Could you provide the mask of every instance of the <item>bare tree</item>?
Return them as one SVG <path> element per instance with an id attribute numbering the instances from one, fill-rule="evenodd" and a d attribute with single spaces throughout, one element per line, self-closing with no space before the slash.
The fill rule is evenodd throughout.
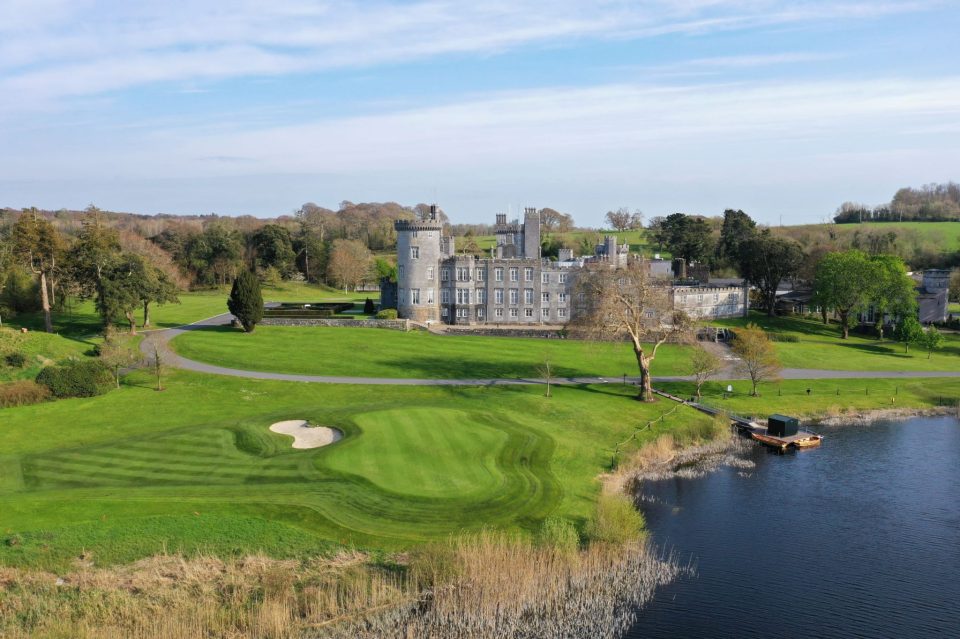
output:
<path id="1" fill-rule="evenodd" d="M 162 376 L 166 369 L 166 364 L 165 357 L 156 342 L 153 343 L 153 359 L 152 363 L 157 382 L 156 390 L 160 391 L 164 390 L 162 384 Z"/>
<path id="2" fill-rule="evenodd" d="M 536 369 L 541 378 L 545 380 L 546 384 L 546 389 L 545 396 L 549 398 L 553 395 L 551 393 L 551 388 L 554 377 L 554 373 L 550 354 L 544 354 L 542 364 Z"/>
<path id="3" fill-rule="evenodd" d="M 697 344 L 691 355 L 690 364 L 690 374 L 694 376 L 696 387 L 696 396 L 699 400 L 701 396 L 701 387 L 706 381 L 717 374 L 722 369 L 722 360 L 716 355 L 702 346 Z"/>
<path id="4" fill-rule="evenodd" d="M 782 367 L 775 350 L 774 345 L 765 331 L 755 324 L 751 323 L 744 328 L 737 330 L 732 346 L 733 353 L 739 358 L 737 369 L 748 376 L 752 383 L 751 396 L 758 396 L 757 387 L 759 383 L 778 380 Z"/>
<path id="5" fill-rule="evenodd" d="M 640 383 L 638 398 L 643 401 L 653 401 L 650 367 L 660 346 L 668 341 L 688 339 L 693 323 L 683 311 L 674 311 L 670 289 L 659 284 L 650 277 L 648 265 L 643 259 L 631 259 L 624 268 L 614 269 L 605 264 L 598 264 L 580 271 L 575 287 L 575 313 L 571 326 L 572 332 L 593 339 L 629 339 L 639 367 Z"/>
<path id="6" fill-rule="evenodd" d="M 618 231 L 624 231 L 630 228 L 632 216 L 630 210 L 626 207 L 621 207 L 614 211 L 608 211 L 605 218 L 612 228 Z"/>
<path id="7" fill-rule="evenodd" d="M 133 340 L 117 332 L 113 325 L 108 325 L 103 343 L 99 344 L 98 351 L 100 360 L 113 371 L 117 388 L 120 388 L 120 370 L 126 367 L 134 366 L 142 361 L 142 356 Z"/>
<path id="8" fill-rule="evenodd" d="M 372 254 L 362 242 L 355 240 L 345 240 L 341 239 L 333 242 L 329 258 L 327 274 L 329 279 L 334 282 L 346 292 L 350 286 L 356 287 L 370 276 L 372 267 Z"/>

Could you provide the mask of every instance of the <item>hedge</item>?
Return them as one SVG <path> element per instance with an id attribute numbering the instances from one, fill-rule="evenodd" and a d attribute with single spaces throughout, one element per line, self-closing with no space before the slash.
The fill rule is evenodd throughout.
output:
<path id="1" fill-rule="evenodd" d="M 46 367 L 37 375 L 36 382 L 47 387 L 56 398 L 89 397 L 100 395 L 105 393 L 115 386 L 113 376 L 107 367 L 97 360 L 72 360 L 62 365 Z"/>

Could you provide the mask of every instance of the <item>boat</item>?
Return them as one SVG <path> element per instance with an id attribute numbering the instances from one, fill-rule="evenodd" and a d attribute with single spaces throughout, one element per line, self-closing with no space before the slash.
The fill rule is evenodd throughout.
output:
<path id="1" fill-rule="evenodd" d="M 788 443 L 779 438 L 755 432 L 750 433 L 751 438 L 763 444 L 771 447 L 780 449 L 781 451 L 787 449 Z"/>
<path id="2" fill-rule="evenodd" d="M 823 436 L 821 435 L 811 433 L 809 437 L 794 441 L 793 444 L 798 448 L 810 448 L 818 446 L 822 443 Z"/>

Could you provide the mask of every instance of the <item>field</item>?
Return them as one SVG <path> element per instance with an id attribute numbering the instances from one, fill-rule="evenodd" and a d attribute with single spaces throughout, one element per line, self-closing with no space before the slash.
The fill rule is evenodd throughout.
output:
<path id="1" fill-rule="evenodd" d="M 784 227 L 793 230 L 802 231 L 808 229 L 813 230 L 827 226 L 836 233 L 842 235 L 851 235 L 858 231 L 862 233 L 870 232 L 874 233 L 878 232 L 895 231 L 903 234 L 908 241 L 914 238 L 920 242 L 926 242 L 945 251 L 945 252 L 960 249 L 960 222 L 869 222 L 860 224 L 802 225 Z"/>
<path id="2" fill-rule="evenodd" d="M 944 332 L 945 341 L 943 347 L 937 350 L 928 358 L 928 354 L 916 346 L 905 353 L 903 344 L 889 339 L 880 342 L 876 337 L 859 335 L 852 332 L 847 340 L 842 340 L 839 326 L 835 322 L 825 326 L 817 319 L 797 317 L 780 317 L 770 318 L 761 313 L 753 312 L 748 319 L 738 318 L 713 321 L 715 325 L 736 328 L 752 321 L 775 335 L 800 340 L 796 342 L 776 342 L 776 348 L 784 368 L 811 368 L 831 370 L 894 371 L 951 371 L 960 370 L 960 334 Z"/>
<path id="3" fill-rule="evenodd" d="M 95 399 L 66 400 L 4 411 L 4 446 L 0 462 L 1 563 L 58 567 L 83 554 L 99 564 L 126 562 L 164 550 L 234 555 L 262 550 L 276 557 L 300 557 L 344 544 L 394 550 L 485 525 L 507 530 L 534 530 L 548 514 L 562 515 L 582 525 L 592 510 L 599 484 L 596 478 L 609 464 L 614 446 L 668 408 L 634 402 L 632 388 L 614 385 L 555 388 L 553 399 L 544 398 L 542 387 L 423 388 L 330 386 L 250 380 L 174 372 L 164 392 L 153 391 L 145 373 L 132 374 L 122 389 Z M 268 432 L 271 422 L 297 418 L 342 429 L 346 439 L 325 449 L 293 450 L 288 437 Z M 682 439 L 710 428 L 708 419 L 684 409 L 640 434 L 639 443 L 668 430 Z"/>
<path id="4" fill-rule="evenodd" d="M 438 335 L 417 331 L 405 333 L 391 330 L 351 328 L 259 326 L 251 335 L 224 326 L 192 331 L 174 338 L 172 347 L 184 357 L 232 368 L 301 374 L 415 378 L 446 378 L 543 377 L 538 370 L 548 356 L 556 376 L 636 376 L 637 365 L 631 349 L 626 343 L 600 344 L 575 340 L 550 340 L 496 337 Z M 663 345 L 653 364 L 654 373 L 662 375 L 685 374 L 686 359 L 684 347 Z"/>

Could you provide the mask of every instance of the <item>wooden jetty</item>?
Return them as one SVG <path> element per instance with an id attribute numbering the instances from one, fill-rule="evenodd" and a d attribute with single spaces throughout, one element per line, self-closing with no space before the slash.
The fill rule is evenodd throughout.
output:
<path id="1" fill-rule="evenodd" d="M 723 416 L 731 420 L 731 426 L 737 429 L 740 434 L 747 436 L 761 444 L 783 452 L 790 448 L 799 449 L 806 449 L 819 446 L 822 442 L 823 436 L 819 434 L 799 428 L 799 420 L 781 415 L 771 415 L 766 426 L 749 419 L 718 408 L 692 401 L 660 391 L 654 390 L 656 394 L 674 401 L 688 405 L 707 414 Z"/>

